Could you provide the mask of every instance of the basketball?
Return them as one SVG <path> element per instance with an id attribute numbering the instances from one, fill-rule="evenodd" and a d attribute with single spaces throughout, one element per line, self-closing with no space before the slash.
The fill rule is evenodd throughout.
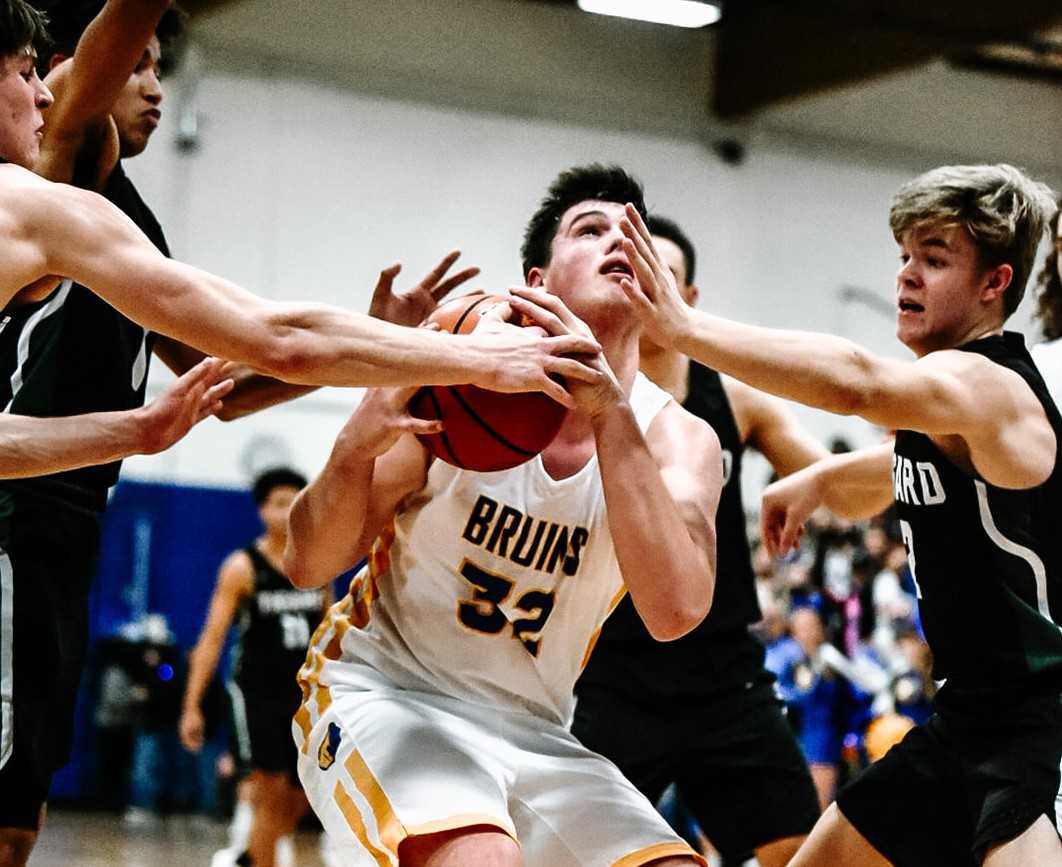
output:
<path id="1" fill-rule="evenodd" d="M 518 393 L 498 393 L 470 385 L 424 387 L 414 395 L 409 406 L 411 415 L 425 419 L 441 419 L 446 427 L 439 433 L 418 437 L 437 458 L 457 467 L 482 472 L 504 470 L 520 465 L 538 454 L 554 439 L 565 417 L 567 409 L 542 392 Z M 457 298 L 440 305 L 428 319 L 453 334 L 467 334 L 474 329 L 482 314 L 498 303 L 505 303 L 506 296 L 475 293 Z"/>

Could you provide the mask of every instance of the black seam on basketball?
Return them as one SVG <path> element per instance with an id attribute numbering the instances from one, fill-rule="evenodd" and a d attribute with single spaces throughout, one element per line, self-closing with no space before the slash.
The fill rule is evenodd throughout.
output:
<path id="1" fill-rule="evenodd" d="M 460 334 L 462 325 L 466 319 L 478 306 L 491 298 L 493 296 L 485 295 L 474 303 L 470 305 L 461 315 L 455 325 L 452 333 L 456 334 Z"/>
<path id="2" fill-rule="evenodd" d="M 482 418 L 475 411 L 454 386 L 446 386 L 452 395 L 475 422 L 485 431 L 506 447 L 518 454 L 533 458 L 538 452 L 526 450 L 510 442 L 495 430 Z"/>
<path id="3" fill-rule="evenodd" d="M 442 443 L 452 459 L 452 462 L 461 469 L 466 469 L 465 465 L 458 459 L 451 445 L 445 430 L 441 430 L 438 434 Z M 435 394 L 432 387 L 426 387 L 426 392 L 433 405 L 436 418 L 441 420 L 442 416 L 441 407 Z"/>

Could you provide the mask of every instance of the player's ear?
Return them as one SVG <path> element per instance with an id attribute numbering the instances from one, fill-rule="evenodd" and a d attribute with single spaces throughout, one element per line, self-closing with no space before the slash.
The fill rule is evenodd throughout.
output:
<path id="1" fill-rule="evenodd" d="M 536 266 L 529 270 L 526 279 L 526 285 L 532 288 L 541 288 L 545 282 L 545 277 L 544 270 Z"/>
<path id="2" fill-rule="evenodd" d="M 682 294 L 687 304 L 692 307 L 696 307 L 700 296 L 700 290 L 695 284 L 689 284 L 683 288 Z"/>
<path id="3" fill-rule="evenodd" d="M 54 70 L 59 65 L 63 62 L 68 59 L 68 55 L 56 51 L 49 60 L 48 65 L 48 71 Z"/>
<path id="4" fill-rule="evenodd" d="M 1002 297 L 1010 285 L 1013 277 L 1013 269 L 1011 265 L 1005 263 L 989 270 L 986 274 L 986 282 L 982 285 L 981 298 L 985 303 L 994 301 Z"/>

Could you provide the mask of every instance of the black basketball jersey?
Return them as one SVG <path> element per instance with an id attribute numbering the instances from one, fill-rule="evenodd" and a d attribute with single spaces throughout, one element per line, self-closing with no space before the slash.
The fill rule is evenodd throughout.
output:
<path id="1" fill-rule="evenodd" d="M 88 289 L 66 280 L 45 302 L 3 310 L 3 317 L 12 317 L 0 331 L 0 398 L 9 412 L 40 417 L 58 417 L 94 412 L 129 410 L 143 405 L 154 336 L 124 316 Z M 121 461 L 31 479 L 6 481 L 1 484 L 12 493 L 26 493 L 60 504 L 99 512 L 105 507 L 108 489 L 117 481 Z M 170 255 L 161 227 L 118 162 L 102 194 L 132 219 L 162 253 Z"/>
<path id="2" fill-rule="evenodd" d="M 311 635 L 323 616 L 324 590 L 299 590 L 294 588 L 283 574 L 276 570 L 255 545 L 244 548 L 254 567 L 254 591 L 242 602 L 238 624 L 239 629 L 233 676 L 248 700 L 267 701 L 271 699 L 289 701 L 291 691 L 296 690 L 295 677 L 305 658 Z"/>
<path id="3" fill-rule="evenodd" d="M 939 697 L 1009 693 L 1030 688 L 1062 689 L 1062 459 L 1062 419 L 1019 334 L 1009 332 L 969 342 L 957 349 L 977 353 L 1021 375 L 1043 406 L 1057 439 L 1055 468 L 1042 485 L 1028 490 L 1001 489 L 956 467 L 924 434 L 900 430 L 896 436 L 893 475 L 897 512 L 918 591 L 923 628 L 934 655 L 934 678 L 949 680 Z"/>
<path id="4" fill-rule="evenodd" d="M 712 426 L 720 441 L 723 460 L 723 485 L 716 520 L 717 554 L 716 584 L 712 607 L 704 621 L 688 634 L 672 642 L 659 642 L 651 637 L 628 594 L 607 620 L 578 686 L 595 685 L 637 694 L 685 696 L 714 693 L 746 679 L 762 661 L 762 652 L 753 642 L 748 646 L 739 639 L 747 635 L 747 626 L 761 619 L 751 562 L 741 490 L 741 470 L 744 447 L 734 414 L 718 373 L 692 360 L 689 366 L 689 385 L 683 407 Z"/>

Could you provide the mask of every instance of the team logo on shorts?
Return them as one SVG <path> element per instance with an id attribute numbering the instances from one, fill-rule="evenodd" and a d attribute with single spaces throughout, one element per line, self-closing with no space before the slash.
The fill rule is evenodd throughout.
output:
<path id="1" fill-rule="evenodd" d="M 341 730 L 334 722 L 329 724 L 327 734 L 324 740 L 322 741 L 318 751 L 318 758 L 319 768 L 326 771 L 331 767 L 335 760 L 342 736 Z"/>

